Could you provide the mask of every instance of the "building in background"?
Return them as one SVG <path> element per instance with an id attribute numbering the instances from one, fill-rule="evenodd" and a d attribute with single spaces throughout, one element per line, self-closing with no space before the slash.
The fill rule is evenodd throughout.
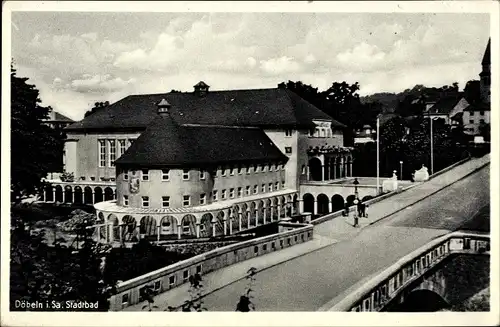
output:
<path id="1" fill-rule="evenodd" d="M 49 112 L 48 118 L 44 121 L 45 124 L 52 128 L 64 128 L 75 122 L 73 120 L 59 113 L 52 109 Z"/>

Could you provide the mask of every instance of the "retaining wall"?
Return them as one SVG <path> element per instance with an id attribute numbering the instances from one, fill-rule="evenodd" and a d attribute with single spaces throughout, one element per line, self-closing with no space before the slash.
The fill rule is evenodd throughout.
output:
<path id="1" fill-rule="evenodd" d="M 116 311 L 143 301 L 139 290 L 148 285 L 154 290 L 156 294 L 167 291 L 189 281 L 189 276 L 199 273 L 203 275 L 215 270 L 249 259 L 286 248 L 301 243 L 309 241 L 313 239 L 313 225 L 307 224 L 294 224 L 295 229 L 238 243 L 218 248 L 213 250 L 179 262 L 121 283 L 117 287 L 117 293 L 110 298 L 110 311 Z"/>

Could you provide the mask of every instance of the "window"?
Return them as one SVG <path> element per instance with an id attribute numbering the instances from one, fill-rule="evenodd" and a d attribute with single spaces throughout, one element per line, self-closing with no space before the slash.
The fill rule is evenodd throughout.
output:
<path id="1" fill-rule="evenodd" d="M 473 124 L 474 122 L 474 120 L 472 119 L 468 121 L 470 122 L 468 123 Z"/>
<path id="2" fill-rule="evenodd" d="M 224 176 L 222 177 L 226 176 L 226 171 L 225 167 L 222 167 L 221 170 L 221 176 Z"/>
<path id="3" fill-rule="evenodd" d="M 278 191 L 279 189 L 279 184 L 281 183 L 277 182 L 275 184 L 275 190 Z"/>
<path id="4" fill-rule="evenodd" d="M 99 167 L 105 167 L 106 165 L 106 144 L 105 140 L 99 140 Z"/>
<path id="5" fill-rule="evenodd" d="M 264 244 L 263 247 L 263 251 L 267 251 L 267 244 Z"/>
<path id="6" fill-rule="evenodd" d="M 251 191 L 250 190 L 250 186 L 246 186 L 246 195 L 250 195 Z"/>
<path id="7" fill-rule="evenodd" d="M 144 181 L 148 181 L 149 179 L 149 171 L 147 170 L 142 170 L 142 180 Z"/>
<path id="8" fill-rule="evenodd" d="M 119 140 L 119 154 L 120 156 L 124 154 L 126 150 L 126 140 Z"/>
<path id="9" fill-rule="evenodd" d="M 183 273 L 183 277 L 184 281 L 187 281 L 189 278 L 189 270 L 184 270 Z"/>
<path id="10" fill-rule="evenodd" d="M 199 179 L 201 180 L 205 180 L 205 174 L 206 176 L 205 170 L 201 169 L 199 172 Z"/>
<path id="11" fill-rule="evenodd" d="M 206 194 L 204 193 L 200 195 L 200 201 L 199 201 L 201 205 L 204 205 L 206 202 Z"/>
<path id="12" fill-rule="evenodd" d="M 189 175 L 189 169 L 183 169 L 183 180 L 189 180 L 190 176 Z"/>
<path id="13" fill-rule="evenodd" d="M 169 286 L 173 286 L 175 283 L 176 278 L 175 277 L 177 276 L 173 275 L 169 277 Z"/>
<path id="14" fill-rule="evenodd" d="M 168 208 L 170 205 L 170 196 L 162 196 L 162 207 L 164 208 Z"/>
<path id="15" fill-rule="evenodd" d="M 114 140 L 109 140 L 109 161 L 108 166 L 111 167 L 113 166 L 116 159 L 116 141 Z"/>
<path id="16" fill-rule="evenodd" d="M 190 222 L 188 220 L 184 220 L 186 221 L 183 221 L 182 230 L 183 228 L 183 233 L 186 234 L 190 232 Z"/>
<path id="17" fill-rule="evenodd" d="M 253 194 L 257 194 L 258 192 L 258 185 L 255 185 L 253 189 Z"/>
<path id="18" fill-rule="evenodd" d="M 269 192 L 273 192 L 273 183 L 269 183 Z"/>
<path id="19" fill-rule="evenodd" d="M 280 247 L 283 247 L 284 243 L 283 240 L 280 240 Z"/>
<path id="20" fill-rule="evenodd" d="M 282 181 L 281 184 L 281 188 L 284 189 L 285 189 L 285 181 Z"/>
<path id="21" fill-rule="evenodd" d="M 213 190 L 212 195 L 212 199 L 213 201 L 217 201 L 218 199 L 218 192 L 217 190 Z"/>
<path id="22" fill-rule="evenodd" d="M 154 289 L 155 291 L 159 291 L 161 287 L 161 281 L 156 281 L 154 284 Z"/>
<path id="23" fill-rule="evenodd" d="M 196 273 L 201 274 L 202 270 L 202 265 L 201 264 L 197 266 L 196 269 Z"/>
<path id="24" fill-rule="evenodd" d="M 231 188 L 229 192 L 229 196 L 231 199 L 234 198 L 234 188 Z"/>
<path id="25" fill-rule="evenodd" d="M 129 301 L 129 294 L 127 293 L 125 294 L 123 294 L 122 297 L 122 305 L 127 305 Z"/>
<path id="26" fill-rule="evenodd" d="M 484 111 L 480 111 L 480 115 L 482 116 L 486 113 Z"/>
<path id="27" fill-rule="evenodd" d="M 190 204 L 190 196 L 188 195 L 184 195 L 183 198 L 183 206 L 189 206 Z"/>
<path id="28" fill-rule="evenodd" d="M 293 132 L 293 131 L 288 129 L 286 130 L 285 131 L 285 136 L 287 137 L 291 137 Z"/>
<path id="29" fill-rule="evenodd" d="M 485 120 L 484 119 L 480 119 L 480 123 L 483 124 L 485 123 Z"/>
<path id="30" fill-rule="evenodd" d="M 221 193 L 221 199 L 224 200 L 226 199 L 226 189 L 223 189 Z"/>
<path id="31" fill-rule="evenodd" d="M 149 197 L 147 196 L 143 196 L 142 199 L 142 207 L 149 207 Z"/>
<path id="32" fill-rule="evenodd" d="M 258 252 L 258 246 L 254 246 L 254 253 L 257 254 Z"/>
<path id="33" fill-rule="evenodd" d="M 123 204 L 124 206 L 128 206 L 129 204 L 129 200 L 128 195 L 124 195 L 123 198 Z"/>
<path id="34" fill-rule="evenodd" d="M 266 186 L 267 185 L 263 184 L 262 183 L 261 190 L 262 193 L 266 192 Z"/>
<path id="35" fill-rule="evenodd" d="M 271 247 L 274 251 L 276 249 L 275 242 L 272 242 L 271 245 Z"/>
<path id="36" fill-rule="evenodd" d="M 170 176 L 169 177 L 170 170 L 168 169 L 163 169 L 162 172 L 162 180 L 164 181 L 168 181 Z"/>
<path id="37" fill-rule="evenodd" d="M 243 167 L 242 166 L 238 166 L 238 174 L 242 174 L 243 171 Z"/>
<path id="38" fill-rule="evenodd" d="M 234 174 L 234 169 L 235 171 L 234 167 L 231 167 L 230 170 L 230 175 L 233 176 Z"/>
<path id="39" fill-rule="evenodd" d="M 123 178 L 124 180 L 128 180 L 129 178 L 128 171 L 124 171 L 123 174 Z"/>
<path id="40" fill-rule="evenodd" d="M 237 192 L 237 196 L 240 197 L 242 196 L 242 187 L 238 187 Z"/>
<path id="41" fill-rule="evenodd" d="M 470 111 L 470 116 L 474 116 L 475 114 L 475 112 L 474 111 Z"/>

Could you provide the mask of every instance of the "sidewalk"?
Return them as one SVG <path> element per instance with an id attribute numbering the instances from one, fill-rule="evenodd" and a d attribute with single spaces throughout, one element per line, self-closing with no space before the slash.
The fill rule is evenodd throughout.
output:
<path id="1" fill-rule="evenodd" d="M 362 228 L 372 224 L 425 198 L 435 193 L 454 182 L 455 182 L 488 163 L 490 159 L 489 155 L 478 159 L 473 159 L 442 174 L 426 182 L 394 195 L 371 205 L 367 210 L 369 217 L 359 219 L 360 227 L 352 227 L 353 222 L 352 209 L 349 217 L 337 217 L 315 226 L 313 240 L 308 242 L 296 245 L 292 247 L 240 262 L 235 264 L 215 271 L 202 276 L 205 289 L 204 295 L 208 294 L 246 277 L 247 271 L 253 267 L 260 271 L 320 249 L 345 239 L 351 238 L 360 232 Z M 190 285 L 187 283 L 155 296 L 155 303 L 159 308 L 158 310 L 163 310 L 169 306 L 178 307 L 184 303 L 189 297 L 188 290 Z M 124 308 L 124 311 L 141 311 L 144 302 Z"/>
<path id="2" fill-rule="evenodd" d="M 319 235 L 314 235 L 313 240 L 261 256 L 246 260 L 235 264 L 212 272 L 202 276 L 205 289 L 205 295 L 215 291 L 239 280 L 245 278 L 249 269 L 253 267 L 260 271 L 320 249 L 337 242 L 336 240 Z M 189 283 L 186 283 L 156 296 L 154 299 L 159 311 L 163 310 L 169 306 L 177 307 L 183 304 L 185 300 L 189 299 Z M 124 308 L 123 311 L 141 311 L 146 302 L 144 302 Z"/>
<path id="3" fill-rule="evenodd" d="M 353 227 L 354 219 L 353 220 L 354 210 L 351 209 L 349 217 L 340 216 L 316 225 L 314 229 L 314 234 L 336 239 L 340 241 L 351 238 L 360 232 L 362 228 L 373 224 L 390 215 L 410 207 L 414 204 L 430 196 L 448 186 L 462 179 L 474 171 L 482 167 L 490 162 L 490 155 L 469 160 L 463 164 L 433 178 L 426 182 L 417 185 L 407 190 L 370 205 L 366 210 L 368 218 L 359 218 L 359 227 Z"/>

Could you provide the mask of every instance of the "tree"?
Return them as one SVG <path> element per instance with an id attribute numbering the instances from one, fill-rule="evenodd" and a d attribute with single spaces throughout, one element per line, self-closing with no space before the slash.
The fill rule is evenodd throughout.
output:
<path id="1" fill-rule="evenodd" d="M 90 110 L 85 113 L 84 116 L 85 118 L 106 107 L 109 106 L 109 101 L 104 101 L 106 102 L 96 102 L 94 103 L 94 107 Z"/>
<path id="2" fill-rule="evenodd" d="M 480 102 L 481 101 L 480 82 L 479 80 L 471 80 L 466 83 L 466 85 L 464 89 L 464 96 L 469 104 L 476 104 Z"/>
<path id="3" fill-rule="evenodd" d="M 48 118 L 50 107 L 44 107 L 40 105 L 39 92 L 34 85 L 27 84 L 27 78 L 16 77 L 16 71 L 11 64 L 11 194 L 13 202 L 19 202 L 22 196 L 34 194 L 43 187 L 42 179 L 46 177 L 54 168 L 60 165 L 62 148 L 64 143 L 64 135 L 43 124 L 43 120 Z"/>
<path id="4" fill-rule="evenodd" d="M 67 301 L 85 301 L 89 303 L 97 303 L 97 308 L 77 308 L 76 310 L 88 310 L 107 311 L 109 307 L 108 299 L 115 292 L 116 278 L 104 278 L 103 271 L 105 267 L 102 260 L 108 248 L 104 248 L 93 241 L 91 237 L 92 230 L 87 227 L 91 226 L 89 221 L 85 221 L 77 227 L 78 233 L 82 235 L 83 245 L 79 251 L 57 243 L 52 247 L 44 243 L 44 237 L 43 233 L 30 232 L 19 217 L 12 216 L 11 240 L 10 285 L 11 310 L 20 310 L 13 305 L 16 300 L 33 302 L 38 301 L 44 304 L 43 310 L 66 310 L 75 311 L 75 309 L 62 306 L 52 306 L 52 303 L 61 303 Z"/>

